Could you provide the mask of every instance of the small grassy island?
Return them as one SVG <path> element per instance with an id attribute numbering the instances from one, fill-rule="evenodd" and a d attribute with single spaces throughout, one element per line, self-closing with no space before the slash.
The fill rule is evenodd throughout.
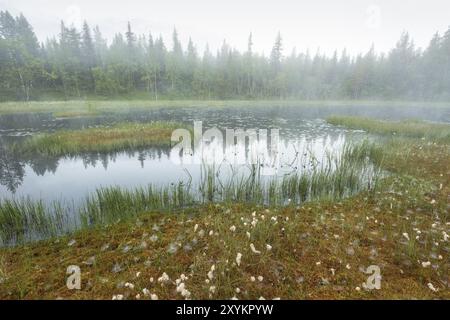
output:
<path id="1" fill-rule="evenodd" d="M 448 299 L 449 247 L 450 144 L 445 138 L 449 126 L 429 124 L 407 125 L 353 118 L 349 120 L 333 118 L 330 122 L 380 133 L 388 137 L 380 141 L 383 157 L 380 166 L 391 173 L 381 179 L 375 190 L 364 191 L 340 201 L 318 200 L 306 202 L 299 206 L 264 206 L 259 204 L 227 203 L 212 203 L 183 209 L 173 210 L 171 214 L 157 210 L 149 212 L 145 211 L 114 223 L 100 224 L 57 238 L 0 249 L 0 299 L 64 298 L 71 299 L 99 298 L 104 299 L 183 299 L 234 298 L 296 299 L 375 298 L 433 298 Z M 70 265 L 81 266 L 82 290 L 68 290 L 66 286 L 66 268 Z M 363 286 L 368 276 L 364 271 L 371 265 L 380 266 L 382 279 L 380 290 L 366 290 Z M 72 141 L 73 147 L 65 146 L 49 152 L 72 152 L 91 139 L 83 133 L 67 133 L 67 141 Z M 106 141 L 107 148 L 111 147 L 110 140 L 115 137 L 130 137 L 127 133 L 141 130 L 124 126 L 109 133 L 99 132 L 98 141 Z M 184 297 L 177 291 L 176 280 L 182 278 L 185 285 Z M 389 128 L 395 128 L 395 136 Z"/>

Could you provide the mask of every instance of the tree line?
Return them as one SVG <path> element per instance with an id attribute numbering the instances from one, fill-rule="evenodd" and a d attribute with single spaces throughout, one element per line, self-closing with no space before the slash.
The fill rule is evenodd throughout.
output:
<path id="1" fill-rule="evenodd" d="M 59 34 L 43 43 L 39 42 L 30 24 L 22 14 L 14 18 L 8 11 L 0 11 L 0 100 L 38 100 L 50 97 L 66 99 L 81 98 L 92 96 L 107 97 L 140 95 L 152 99 L 281 99 L 395 99 L 450 100 L 450 28 L 442 35 L 435 33 L 426 49 L 417 48 L 408 33 L 403 33 L 394 48 L 387 53 L 376 53 L 373 45 L 367 53 L 351 56 L 345 51 L 329 56 L 319 53 L 312 55 L 308 51 L 284 53 L 281 34 L 277 35 L 270 55 L 266 57 L 253 51 L 252 33 L 248 38 L 248 46 L 245 52 L 239 52 L 224 41 L 220 49 L 213 53 L 208 47 L 200 54 L 192 40 L 183 48 L 175 29 L 169 47 L 161 36 L 155 37 L 151 34 L 136 36 L 129 22 L 124 33 L 116 34 L 109 45 L 98 27 L 91 28 L 85 21 L 81 30 L 61 22 Z"/>

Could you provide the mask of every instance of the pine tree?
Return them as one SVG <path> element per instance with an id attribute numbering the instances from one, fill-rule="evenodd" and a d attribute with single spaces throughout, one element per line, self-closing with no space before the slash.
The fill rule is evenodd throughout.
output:
<path id="1" fill-rule="evenodd" d="M 274 45 L 272 49 L 270 57 L 270 61 L 272 68 L 275 73 L 278 73 L 280 70 L 282 55 L 282 40 L 280 32 L 278 32 Z"/>

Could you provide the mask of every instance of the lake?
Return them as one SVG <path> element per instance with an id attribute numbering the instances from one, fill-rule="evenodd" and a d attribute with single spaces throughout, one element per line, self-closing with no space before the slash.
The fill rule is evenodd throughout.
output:
<path id="1" fill-rule="evenodd" d="M 294 168 L 307 170 L 311 168 L 313 158 L 318 164 L 323 163 L 329 153 L 339 153 L 348 139 L 363 139 L 367 134 L 329 125 L 324 119 L 331 115 L 354 115 L 397 120 L 411 118 L 420 118 L 432 121 L 450 122 L 450 111 L 444 108 L 412 107 L 373 107 L 341 106 L 335 107 L 331 106 L 273 107 L 253 107 L 242 110 L 235 108 L 172 108 L 131 111 L 127 113 L 106 114 L 93 117 L 65 118 L 54 118 L 51 113 L 20 114 L 4 115 L 0 116 L 0 198 L 6 199 L 27 197 L 34 200 L 42 199 L 46 202 L 57 200 L 79 203 L 99 187 L 118 186 L 129 188 L 151 184 L 162 185 L 190 180 L 197 182 L 201 175 L 200 165 L 177 165 L 175 159 L 180 156 L 172 152 L 170 148 L 150 148 L 111 153 L 86 153 L 71 157 L 50 158 L 35 155 L 24 159 L 19 159 L 7 152 L 7 146 L 13 143 L 20 143 L 32 135 L 63 129 L 79 129 L 106 126 L 125 121 L 136 122 L 144 122 L 172 120 L 192 125 L 195 120 L 202 121 L 204 130 L 214 127 L 224 130 L 228 128 L 257 129 L 279 128 L 280 144 L 280 167 L 276 175 L 284 175 Z M 226 176 L 231 173 L 223 165 L 221 176 Z"/>

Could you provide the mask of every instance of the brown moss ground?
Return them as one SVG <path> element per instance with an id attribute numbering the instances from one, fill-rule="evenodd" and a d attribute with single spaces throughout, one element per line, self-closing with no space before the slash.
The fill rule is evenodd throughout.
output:
<path id="1" fill-rule="evenodd" d="M 56 239 L 0 250 L 0 299 L 111 299 L 113 295 L 122 294 L 126 299 L 149 298 L 141 292 L 145 287 L 161 299 L 183 299 L 176 291 L 175 281 L 183 273 L 189 278 L 184 282 L 192 298 L 200 299 L 236 297 L 240 299 L 263 298 L 300 299 L 399 299 L 449 299 L 449 244 L 450 178 L 449 146 L 415 140 L 386 146 L 387 157 L 384 165 L 395 173 L 383 181 L 377 192 L 361 194 L 338 203 L 324 202 L 308 203 L 301 207 L 267 208 L 242 204 L 205 206 L 172 214 L 152 213 L 143 214 L 137 221 L 128 221 Z M 382 278 L 380 290 L 365 290 L 362 286 L 368 275 L 362 272 L 370 265 L 379 265 Z M 68 290 L 66 286 L 66 268 L 70 265 L 79 265 L 82 272 L 82 290 Z M 164 271 L 172 280 L 162 287 L 157 281 Z M 212 265 L 216 266 L 212 278 L 207 284 L 208 274 Z M 243 253 L 240 267 L 236 263 L 236 254 Z M 262 253 L 256 255 L 250 248 L 251 243 Z M 121 271 L 116 273 L 112 271 L 115 265 L 121 267 Z M 177 247 L 176 252 L 168 253 L 169 247 Z M 86 264 L 92 256 L 96 258 L 93 264 Z M 210 286 L 216 286 L 215 294 L 211 294 Z M 124 286 L 127 282 L 134 285 L 134 289 Z M 263 281 L 250 279 L 262 275 Z M 266 248 L 266 244 L 273 246 L 269 252 Z M 230 230 L 231 225 L 237 227 L 235 232 Z M 437 292 L 427 286 L 431 283 Z"/>

